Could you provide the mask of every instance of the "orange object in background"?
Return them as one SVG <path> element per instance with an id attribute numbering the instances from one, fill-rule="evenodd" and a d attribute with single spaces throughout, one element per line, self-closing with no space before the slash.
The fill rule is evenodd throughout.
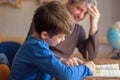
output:
<path id="1" fill-rule="evenodd" d="M 10 72 L 10 71 L 9 67 L 5 64 L 0 64 L 0 80 L 9 80 Z"/>

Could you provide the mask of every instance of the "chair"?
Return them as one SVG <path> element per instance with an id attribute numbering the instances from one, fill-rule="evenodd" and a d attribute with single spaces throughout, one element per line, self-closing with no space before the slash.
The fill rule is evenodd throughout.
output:
<path id="1" fill-rule="evenodd" d="M 21 44 L 17 42 L 8 41 L 6 42 L 1 42 L 0 45 L 0 53 L 4 53 L 8 59 L 10 66 L 11 67 L 14 56 L 21 45 Z"/>
<path id="2" fill-rule="evenodd" d="M 0 64 L 0 80 L 9 80 L 10 72 L 10 71 L 9 67 L 5 64 Z"/>

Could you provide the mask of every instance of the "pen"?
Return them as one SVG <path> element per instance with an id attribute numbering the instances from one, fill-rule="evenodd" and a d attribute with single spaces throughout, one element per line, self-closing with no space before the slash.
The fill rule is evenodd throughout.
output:
<path id="1" fill-rule="evenodd" d="M 89 55 L 87 50 L 86 55 L 86 60 L 88 63 L 89 59 Z"/>

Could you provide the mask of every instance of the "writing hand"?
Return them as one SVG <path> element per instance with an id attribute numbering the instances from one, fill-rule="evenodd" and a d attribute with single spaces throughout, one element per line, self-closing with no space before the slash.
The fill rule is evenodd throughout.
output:
<path id="1" fill-rule="evenodd" d="M 90 62 L 86 62 L 85 65 L 90 68 L 93 73 L 95 73 L 95 65 L 93 61 L 88 61 Z"/>

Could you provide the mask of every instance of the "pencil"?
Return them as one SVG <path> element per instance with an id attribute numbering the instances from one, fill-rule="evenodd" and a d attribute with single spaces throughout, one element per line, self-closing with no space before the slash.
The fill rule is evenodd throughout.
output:
<path id="1" fill-rule="evenodd" d="M 89 59 L 89 54 L 87 50 L 86 55 L 86 60 L 88 63 Z"/>

